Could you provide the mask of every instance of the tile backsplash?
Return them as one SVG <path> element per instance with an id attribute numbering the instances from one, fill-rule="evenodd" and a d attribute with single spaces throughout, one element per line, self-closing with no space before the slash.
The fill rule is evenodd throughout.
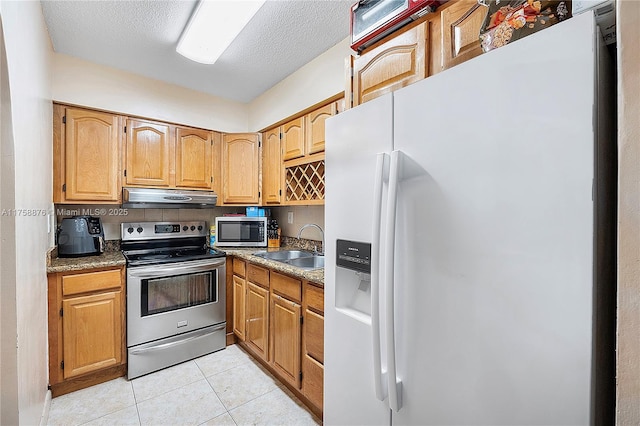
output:
<path id="1" fill-rule="evenodd" d="M 207 209 L 123 209 L 117 205 L 56 205 L 56 223 L 59 223 L 62 218 L 77 215 L 87 214 L 100 217 L 102 222 L 106 240 L 115 240 L 120 239 L 120 223 L 127 222 L 168 221 L 206 221 L 211 224 L 216 217 L 229 213 L 244 213 L 244 207 L 218 207 Z"/>
<path id="2" fill-rule="evenodd" d="M 56 219 L 57 225 L 62 218 L 77 215 L 90 215 L 100 217 L 103 225 L 106 240 L 115 240 L 120 239 L 120 225 L 124 222 L 172 221 L 206 221 L 213 224 L 216 217 L 224 214 L 235 213 L 245 213 L 245 206 L 229 207 L 217 207 L 205 209 L 123 209 L 118 205 L 55 205 Z M 283 206 L 281 207 L 271 207 L 272 217 L 278 221 L 282 236 L 291 237 L 296 237 L 301 227 L 308 223 L 314 223 L 318 225 L 324 230 L 324 206 Z M 321 233 L 315 228 L 307 228 L 302 235 L 302 239 L 321 241 L 322 237 Z M 289 224 L 287 219 L 290 211 L 293 215 L 293 223 Z"/>

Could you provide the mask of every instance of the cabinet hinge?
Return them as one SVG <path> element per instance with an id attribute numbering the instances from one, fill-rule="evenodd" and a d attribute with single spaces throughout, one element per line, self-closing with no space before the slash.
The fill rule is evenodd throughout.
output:
<path id="1" fill-rule="evenodd" d="M 284 139 L 283 138 L 283 133 L 281 132 L 280 131 L 279 136 L 280 140 Z"/>
<path id="2" fill-rule="evenodd" d="M 65 124 L 66 124 L 66 116 L 63 116 L 62 119 L 62 123 Z"/>
<path id="3" fill-rule="evenodd" d="M 300 324 L 303 324 L 303 316 L 301 316 L 300 319 Z"/>
<path id="4" fill-rule="evenodd" d="M 210 178 L 210 182 L 213 183 L 213 178 L 212 175 Z"/>
<path id="5" fill-rule="evenodd" d="M 66 183 L 62 185 L 62 191 L 65 192 L 66 192 Z"/>
<path id="6" fill-rule="evenodd" d="M 63 371 L 64 369 L 64 361 L 61 361 L 60 366 Z"/>
<path id="7" fill-rule="evenodd" d="M 261 196 L 261 192 L 259 190 L 258 196 L 260 197 Z"/>
<path id="8" fill-rule="evenodd" d="M 124 132 L 126 135 L 127 131 L 127 126 L 124 126 Z"/>
<path id="9" fill-rule="evenodd" d="M 299 376 L 300 381 L 302 381 L 303 377 L 303 375 L 302 371 L 300 371 Z"/>
<path id="10" fill-rule="evenodd" d="M 280 188 L 279 193 L 279 195 L 282 195 L 282 191 Z"/>
<path id="11" fill-rule="evenodd" d="M 261 147 L 261 141 L 258 141 L 258 146 Z"/>
<path id="12" fill-rule="evenodd" d="M 127 176 L 127 172 L 125 168 L 124 173 L 125 178 Z"/>
<path id="13" fill-rule="evenodd" d="M 60 313 L 60 317 L 64 316 L 63 315 L 63 309 L 61 308 L 59 312 Z"/>

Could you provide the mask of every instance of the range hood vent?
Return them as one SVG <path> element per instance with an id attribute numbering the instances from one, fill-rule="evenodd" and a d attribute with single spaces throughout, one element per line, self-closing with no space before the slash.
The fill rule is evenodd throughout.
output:
<path id="1" fill-rule="evenodd" d="M 217 201 L 217 194 L 212 191 L 202 191 L 167 189 L 144 188 L 123 188 L 122 199 L 123 200 L 122 207 L 127 208 L 188 208 L 192 209 L 197 208 L 210 208 L 215 206 Z"/>

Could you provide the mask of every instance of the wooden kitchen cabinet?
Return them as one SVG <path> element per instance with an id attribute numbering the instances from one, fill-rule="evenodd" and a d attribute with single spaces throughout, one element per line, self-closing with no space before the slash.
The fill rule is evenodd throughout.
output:
<path id="1" fill-rule="evenodd" d="M 480 5 L 476 0 L 459 0 L 447 2 L 435 11 L 422 17 L 391 34 L 366 49 L 359 56 L 347 58 L 346 93 L 353 92 L 351 106 L 356 106 L 387 93 L 394 91 L 468 60 L 482 53 L 479 38 L 479 32 L 487 12 L 487 7 Z"/>
<path id="2" fill-rule="evenodd" d="M 411 26 L 401 30 L 391 38 L 366 50 L 359 56 L 353 59 L 353 107 L 385 94 L 406 86 L 427 77 L 428 70 L 429 32 L 427 31 L 428 25 L 425 21 L 419 25 Z"/>
<path id="3" fill-rule="evenodd" d="M 324 344 L 324 319 L 323 315 L 324 307 L 324 290 L 309 283 L 305 283 L 303 296 L 304 302 L 303 321 L 302 336 L 303 334 L 302 359 L 302 392 L 315 406 L 322 410 L 323 406 Z"/>
<path id="4" fill-rule="evenodd" d="M 232 316 L 233 320 L 233 331 L 239 340 L 244 341 L 245 337 L 246 318 L 245 311 L 245 297 L 247 292 L 246 277 L 246 263 L 240 259 L 236 258 L 233 258 L 232 263 L 232 286 L 233 312 Z"/>
<path id="5" fill-rule="evenodd" d="M 49 378 L 53 397 L 99 383 L 124 375 L 126 370 L 125 307 L 124 268 L 110 268 L 100 270 L 80 271 L 49 274 L 48 279 L 49 370 Z"/>
<path id="6" fill-rule="evenodd" d="M 127 119 L 127 136 L 125 180 L 127 185 L 132 185 L 158 187 L 167 187 L 171 186 L 170 177 L 170 164 L 173 153 L 171 141 L 170 126 L 164 123 L 133 119 Z"/>
<path id="7" fill-rule="evenodd" d="M 245 304 L 246 280 L 236 275 L 233 275 L 233 331 L 240 341 L 245 341 Z"/>
<path id="8" fill-rule="evenodd" d="M 301 302 L 301 281 L 272 271 L 271 276 L 271 333 L 270 337 L 271 345 L 270 362 L 278 374 L 296 388 L 300 389 L 301 377 L 300 357 L 301 351 L 301 326 L 302 318 L 300 300 Z"/>
<path id="9" fill-rule="evenodd" d="M 300 339 L 301 307 L 299 304 L 275 294 L 271 294 L 271 358 L 270 360 L 276 370 L 279 372 L 280 376 L 297 388 L 300 388 L 301 373 L 300 362 Z"/>
<path id="10" fill-rule="evenodd" d="M 212 151 L 213 147 L 212 132 L 206 130 L 183 127 L 176 127 L 176 160 L 175 164 L 176 178 L 175 186 L 179 188 L 198 189 L 210 189 L 213 181 L 212 170 Z"/>
<path id="11" fill-rule="evenodd" d="M 224 205 L 222 193 L 223 193 L 222 170 L 222 134 L 218 132 L 211 132 L 212 140 L 212 179 L 211 188 L 218 196 L 217 206 Z"/>
<path id="12" fill-rule="evenodd" d="M 282 197 L 282 182 L 283 178 L 282 171 L 282 162 L 280 132 L 280 127 L 266 131 L 263 135 L 262 158 L 262 204 L 267 205 L 280 204 Z"/>
<path id="13" fill-rule="evenodd" d="M 479 33 L 487 13 L 488 7 L 480 5 L 476 0 L 460 0 L 452 3 L 449 7 L 442 9 L 441 14 L 442 48 L 442 52 L 443 70 L 461 63 L 481 54 L 482 50 L 479 39 Z"/>
<path id="14" fill-rule="evenodd" d="M 119 116 L 107 113 L 53 104 L 53 159 L 54 163 L 53 182 L 53 202 L 58 203 L 118 203 L 121 199 L 120 163 L 122 139 L 122 122 Z"/>
<path id="15" fill-rule="evenodd" d="M 245 340 L 248 346 L 253 352 L 264 360 L 268 360 L 268 341 L 269 335 L 268 330 L 269 308 L 269 291 L 250 282 L 247 283 L 246 304 L 246 329 Z"/>
<path id="16" fill-rule="evenodd" d="M 284 161 L 290 160 L 302 157 L 305 155 L 304 122 L 304 117 L 300 117 L 282 125 L 282 135 L 283 157 Z"/>
<path id="17" fill-rule="evenodd" d="M 245 335 L 245 342 L 250 350 L 265 361 L 268 361 L 269 341 L 269 270 L 252 264 L 247 264 L 247 289 L 245 299 L 245 312 L 246 316 Z"/>
<path id="18" fill-rule="evenodd" d="M 305 125 L 304 123 L 305 132 L 306 152 L 308 155 L 325 151 L 325 120 L 337 113 L 337 102 L 333 102 L 315 110 L 305 116 Z"/>
<path id="19" fill-rule="evenodd" d="M 255 205 L 259 203 L 260 196 L 259 191 L 259 176 L 260 172 L 259 155 L 259 147 L 260 135 L 253 133 L 246 133 L 242 134 L 224 134 L 222 148 L 223 194 L 223 200 L 224 204 L 244 204 Z"/>
<path id="20" fill-rule="evenodd" d="M 244 315 L 245 323 L 244 340 L 240 339 L 240 344 L 293 392 L 317 415 L 322 417 L 323 403 L 324 321 L 323 313 L 324 293 L 322 288 L 263 266 L 247 262 L 235 256 L 233 260 L 234 300 L 233 304 L 234 332 L 239 338 L 236 322 Z M 237 284 L 239 290 L 245 282 L 246 292 L 243 298 L 235 289 Z M 244 312 L 242 305 L 244 299 Z"/>

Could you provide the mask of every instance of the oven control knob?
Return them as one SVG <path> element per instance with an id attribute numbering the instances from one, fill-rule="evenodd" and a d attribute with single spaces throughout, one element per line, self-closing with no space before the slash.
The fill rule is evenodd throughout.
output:
<path id="1" fill-rule="evenodd" d="M 129 227 L 127 230 L 127 232 L 131 234 L 131 232 L 132 234 L 134 230 L 133 227 Z"/>
<path id="2" fill-rule="evenodd" d="M 190 228 L 192 232 L 193 231 L 195 230 L 195 226 L 192 225 Z"/>
<path id="3" fill-rule="evenodd" d="M 204 228 L 202 227 L 204 226 L 200 225 L 196 228 L 200 231 Z"/>
<path id="4" fill-rule="evenodd" d="M 138 233 L 142 233 L 143 229 L 142 227 L 139 227 L 136 229 Z"/>
<path id="5" fill-rule="evenodd" d="M 188 229 L 188 226 L 184 225 L 186 226 L 183 226 L 182 230 L 185 231 L 189 230 Z"/>

